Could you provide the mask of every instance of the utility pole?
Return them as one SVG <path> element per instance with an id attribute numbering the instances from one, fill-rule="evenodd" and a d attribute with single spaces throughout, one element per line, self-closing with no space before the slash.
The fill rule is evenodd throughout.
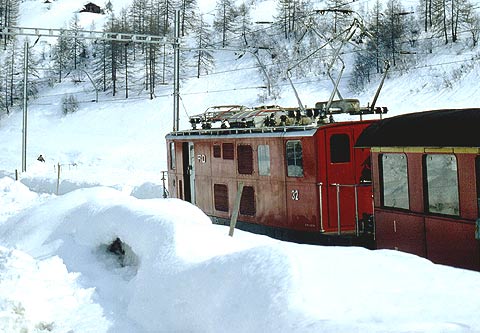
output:
<path id="1" fill-rule="evenodd" d="M 179 129 L 179 76 L 180 48 L 179 50 L 180 26 L 180 10 L 175 10 L 175 31 L 173 49 L 174 47 L 174 90 L 173 94 L 174 98 L 173 117 L 173 132 L 178 131 Z"/>
<path id="2" fill-rule="evenodd" d="M 27 79 L 28 81 L 28 53 L 29 47 L 28 38 L 25 38 L 24 47 L 24 73 L 23 96 L 23 111 L 22 134 L 22 172 L 26 172 L 26 157 L 27 135 L 27 88 L 28 84 Z"/>

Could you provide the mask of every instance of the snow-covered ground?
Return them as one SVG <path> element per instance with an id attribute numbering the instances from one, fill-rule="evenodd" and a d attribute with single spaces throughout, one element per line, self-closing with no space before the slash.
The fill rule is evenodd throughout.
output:
<path id="1" fill-rule="evenodd" d="M 9 213 L 2 212 L 0 224 L 0 331 L 19 332 L 24 328 L 32 330 L 47 326 L 56 332 L 257 332 L 480 332 L 480 273 L 437 265 L 418 257 L 394 251 L 372 251 L 360 248 L 325 247 L 293 244 L 239 231 L 231 238 L 226 227 L 212 225 L 207 217 L 194 206 L 176 199 L 139 199 L 117 190 L 105 187 L 82 189 L 60 196 L 35 194 L 21 184 L 5 177 L 0 182 L 0 205 L 19 211 L 4 222 Z M 106 250 L 117 237 L 124 243 L 125 255 L 116 255 Z M 30 204 L 25 209 L 25 196 Z"/>
<path id="2" fill-rule="evenodd" d="M 207 217 L 194 206 L 176 199 L 162 199 L 161 171 L 166 169 L 165 135 L 172 127 L 172 87 L 164 87 L 155 100 L 100 96 L 100 103 L 82 103 L 77 113 L 62 115 L 60 101 L 63 94 L 88 88 L 65 81 L 62 85 L 42 91 L 38 99 L 29 101 L 27 156 L 27 172 L 19 175 L 20 181 L 14 181 L 15 171 L 21 168 L 22 110 L 16 110 L 0 119 L 0 332 L 301 332 L 463 332 L 480 332 L 480 273 L 437 265 L 419 257 L 395 251 L 301 245 L 282 242 L 236 230 L 233 239 L 225 227 L 212 225 Z M 446 57 L 431 59 L 430 67 L 421 68 L 396 79 L 387 80 L 377 105 L 388 105 L 391 115 L 436 108 L 477 106 L 479 69 L 477 65 L 450 88 L 437 89 L 447 83 L 442 77 L 449 69 L 433 64 L 446 62 Z M 187 114 L 201 113 L 207 106 L 223 104 L 256 105 L 256 90 L 239 90 L 226 93 L 225 89 L 259 84 L 258 71 L 231 72 L 182 83 L 182 128 L 188 128 Z M 71 0 L 56 0 L 46 12 L 21 17 L 23 27 L 44 26 L 38 16 L 49 14 L 51 24 L 60 27 L 70 16 Z M 319 100 L 328 99 L 330 86 L 298 86 L 301 97 L 309 107 Z M 286 90 L 283 99 L 271 103 L 287 106 L 296 105 L 295 96 Z M 125 253 L 115 254 L 107 249 L 117 238 L 121 239 Z M 248 67 L 254 59 L 231 59 L 232 66 Z M 359 98 L 364 102 L 372 99 L 374 85 Z M 45 164 L 35 160 L 40 153 L 46 158 Z M 83 24 L 87 29 L 92 19 L 89 15 Z M 126 2 L 112 2 L 115 9 Z M 38 2 L 26 1 L 24 7 Z"/>

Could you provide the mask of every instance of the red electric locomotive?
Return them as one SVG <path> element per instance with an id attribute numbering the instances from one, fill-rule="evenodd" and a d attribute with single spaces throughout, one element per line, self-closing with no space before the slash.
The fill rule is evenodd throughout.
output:
<path id="1" fill-rule="evenodd" d="M 374 124 L 364 131 L 357 142 L 356 147 L 371 148 L 375 210 L 376 244 L 378 248 L 396 249 L 428 258 L 434 262 L 476 270 L 480 270 L 480 139 L 477 132 L 480 127 L 480 109 L 450 109 L 408 114 L 382 120 Z"/>
<path id="2" fill-rule="evenodd" d="M 373 212 L 370 176 L 370 152 L 368 148 L 352 149 L 361 132 L 376 120 L 365 120 L 335 123 L 332 118 L 334 113 L 346 113 L 360 115 L 373 112 L 372 108 L 360 108 L 358 100 L 332 101 L 327 115 L 324 111 L 326 103 L 317 103 L 315 108 L 310 109 L 271 107 L 247 108 L 240 106 L 225 106 L 212 108 L 200 115 L 191 117 L 192 129 L 173 132 L 167 135 L 168 155 L 168 183 L 170 195 L 193 203 L 211 217 L 214 223 L 229 224 L 233 215 L 238 217 L 238 228 L 285 240 L 318 244 L 361 245 L 372 246 L 372 238 L 366 223 Z M 385 113 L 387 108 L 376 108 L 375 113 Z"/>

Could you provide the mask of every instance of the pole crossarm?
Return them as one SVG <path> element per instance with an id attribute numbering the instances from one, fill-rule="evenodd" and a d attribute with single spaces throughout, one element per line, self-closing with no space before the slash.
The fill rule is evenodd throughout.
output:
<path id="1" fill-rule="evenodd" d="M 173 44 L 174 40 L 164 36 L 141 34 L 135 34 L 116 32 L 90 31 L 82 30 L 57 29 L 43 28 L 19 27 L 4 27 L 0 30 L 2 35 L 8 35 L 13 36 L 20 35 L 24 36 L 53 37 L 61 37 L 74 38 L 91 39 L 109 41 L 114 41 L 126 43 L 130 42 L 139 43 L 165 45 Z"/>

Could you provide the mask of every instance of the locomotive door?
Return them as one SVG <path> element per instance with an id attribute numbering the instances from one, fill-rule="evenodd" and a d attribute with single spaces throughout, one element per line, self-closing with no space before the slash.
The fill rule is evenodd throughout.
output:
<path id="1" fill-rule="evenodd" d="M 183 178 L 184 180 L 183 184 L 184 186 L 183 190 L 184 194 L 184 200 L 195 204 L 195 163 L 194 146 L 193 142 L 184 142 L 182 145 Z"/>
<path id="2" fill-rule="evenodd" d="M 356 183 L 355 176 L 353 145 L 353 134 L 351 129 L 331 129 L 326 134 L 326 162 L 328 189 L 328 219 L 326 229 L 330 231 L 342 232 L 347 231 L 351 231 L 355 229 L 355 189 L 353 185 Z"/>

